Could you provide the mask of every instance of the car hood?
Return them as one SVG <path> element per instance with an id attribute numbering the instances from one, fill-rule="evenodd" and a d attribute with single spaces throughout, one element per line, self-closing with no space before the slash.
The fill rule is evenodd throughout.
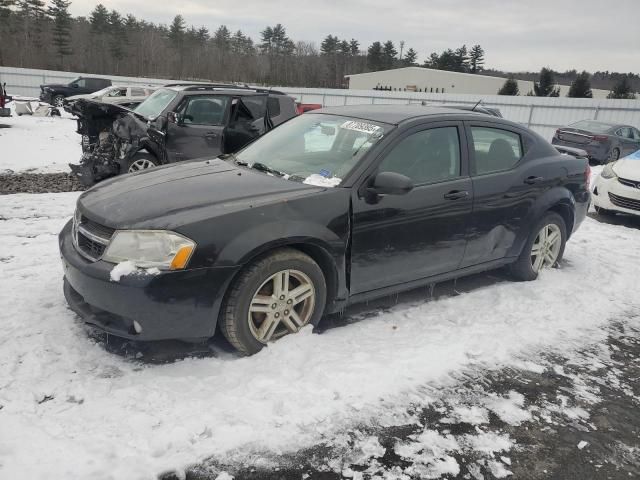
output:
<path id="1" fill-rule="evenodd" d="M 613 169 L 618 176 L 627 179 L 631 180 L 640 181 L 640 150 L 617 161 Z"/>
<path id="2" fill-rule="evenodd" d="M 113 228 L 175 229 L 182 225 L 243 209 L 255 208 L 266 203 L 281 201 L 285 202 L 295 197 L 323 191 L 323 187 L 317 187 L 286 180 L 248 169 L 242 168 L 223 160 L 196 160 L 152 169 L 134 174 L 119 176 L 98 184 L 79 197 L 78 208 L 91 220 Z"/>
<path id="3" fill-rule="evenodd" d="M 70 88 L 68 84 L 58 84 L 53 83 L 49 84 L 43 84 L 39 87 L 42 89 L 47 88 L 59 89 L 60 88 Z"/>
<path id="4" fill-rule="evenodd" d="M 109 103 L 103 103 L 96 99 L 89 98 L 89 96 L 76 96 L 67 98 L 70 100 L 77 98 L 77 99 L 74 103 L 73 112 L 80 117 L 102 118 L 109 117 L 115 119 L 121 115 L 131 113 L 132 111 L 122 106 Z"/>

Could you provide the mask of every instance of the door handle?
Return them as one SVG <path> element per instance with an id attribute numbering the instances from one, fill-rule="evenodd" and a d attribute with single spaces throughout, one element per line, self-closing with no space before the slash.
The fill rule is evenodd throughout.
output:
<path id="1" fill-rule="evenodd" d="M 534 176 L 530 176 L 524 180 L 524 183 L 527 184 L 531 185 L 539 183 L 545 180 L 544 179 L 543 177 Z"/>
<path id="2" fill-rule="evenodd" d="M 444 198 L 448 200 L 453 200 L 465 198 L 469 196 L 469 191 L 464 191 L 454 190 L 444 194 Z"/>
<path id="3" fill-rule="evenodd" d="M 214 131 L 210 131 L 205 133 L 205 136 L 210 138 L 214 138 L 218 136 L 218 133 Z"/>

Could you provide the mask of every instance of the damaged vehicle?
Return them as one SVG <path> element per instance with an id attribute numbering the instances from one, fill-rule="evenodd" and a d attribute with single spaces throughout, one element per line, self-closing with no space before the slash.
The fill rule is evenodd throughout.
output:
<path id="1" fill-rule="evenodd" d="M 133 110 L 120 106 L 84 99 L 75 100 L 70 111 L 79 117 L 77 131 L 82 137 L 83 154 L 79 165 L 70 165 L 73 174 L 77 175 L 85 186 L 89 186 L 103 179 L 125 173 L 130 173 L 162 165 L 203 157 L 215 157 L 222 154 L 233 153 L 273 128 L 296 115 L 295 100 L 285 94 L 277 91 L 231 85 L 177 85 L 158 89 Z"/>
<path id="2" fill-rule="evenodd" d="M 280 126 L 234 154 L 157 168 L 109 179 L 79 196 L 75 214 L 60 233 L 59 244 L 64 270 L 64 293 L 71 308 L 87 323 L 114 335 L 135 340 L 200 339 L 211 337 L 218 328 L 234 347 L 245 354 L 256 353 L 270 342 L 319 322 L 324 314 L 339 312 L 347 305 L 508 265 L 516 280 L 534 280 L 542 269 L 558 266 L 566 244 L 585 217 L 590 200 L 588 160 L 560 154 L 541 136 L 515 122 L 463 110 L 407 105 L 362 105 L 326 108 L 305 113 Z"/>

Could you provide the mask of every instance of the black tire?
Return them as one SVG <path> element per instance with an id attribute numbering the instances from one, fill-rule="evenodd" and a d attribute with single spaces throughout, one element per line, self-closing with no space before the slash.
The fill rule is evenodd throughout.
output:
<path id="1" fill-rule="evenodd" d="M 232 346 L 245 355 L 251 355 L 260 351 L 266 345 L 257 339 L 252 332 L 249 323 L 249 307 L 254 295 L 265 281 L 278 272 L 291 269 L 304 273 L 311 281 L 315 290 L 315 302 L 308 324 L 317 325 L 323 315 L 326 299 L 326 282 L 323 272 L 316 262 L 309 256 L 297 250 L 290 248 L 284 248 L 275 251 L 249 264 L 232 284 L 225 300 L 219 322 L 220 329 Z"/>
<path id="2" fill-rule="evenodd" d="M 555 268 L 562 259 L 567 239 L 567 232 L 565 223 L 562 217 L 558 214 L 554 212 L 547 212 L 544 216 L 535 226 L 530 233 L 529 236 L 517 261 L 511 265 L 511 273 L 516 280 L 527 281 L 535 280 L 538 276 L 538 272 L 534 270 L 531 258 L 533 245 L 540 231 L 547 225 L 554 224 L 558 226 L 561 234 L 561 244 L 559 252 L 554 265 Z"/>
<path id="3" fill-rule="evenodd" d="M 125 171 L 122 173 L 132 173 L 135 171 L 141 171 L 149 168 L 153 168 L 159 166 L 160 164 L 155 156 L 145 152 L 137 152 L 132 158 L 127 161 Z M 153 164 L 145 168 L 141 168 L 136 170 L 132 170 L 135 165 L 143 164 L 143 165 L 148 163 Z"/>
<path id="4" fill-rule="evenodd" d="M 63 106 L 65 97 L 62 95 L 55 95 L 52 100 L 52 105 L 56 107 L 61 107 Z"/>
<path id="5" fill-rule="evenodd" d="M 615 212 L 607 209 L 601 208 L 603 207 L 594 206 L 594 207 L 596 214 L 600 215 L 601 216 L 611 216 L 615 215 Z"/>
<path id="6" fill-rule="evenodd" d="M 620 151 L 617 147 L 613 149 L 612 149 L 608 156 L 607 157 L 604 163 L 605 164 L 611 163 L 617 161 L 620 157 Z"/>

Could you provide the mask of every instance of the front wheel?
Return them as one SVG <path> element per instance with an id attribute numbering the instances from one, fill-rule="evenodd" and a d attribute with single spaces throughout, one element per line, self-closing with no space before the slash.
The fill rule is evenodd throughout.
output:
<path id="1" fill-rule="evenodd" d="M 142 152 L 136 154 L 128 163 L 127 173 L 134 173 L 139 171 L 144 170 L 158 166 L 158 162 L 155 157 L 147 153 Z"/>
<path id="2" fill-rule="evenodd" d="M 316 325 L 322 316 L 326 300 L 326 284 L 323 272 L 316 262 L 309 256 L 295 249 L 286 248 L 277 251 L 249 265 L 234 282 L 227 297 L 220 322 L 221 329 L 226 338 L 236 349 L 245 354 L 255 354 L 267 344 L 289 334 L 296 333 L 308 324 Z"/>
<path id="3" fill-rule="evenodd" d="M 552 212 L 548 212 L 544 217 L 536 226 L 531 233 L 518 260 L 511 267 L 512 273 L 516 279 L 527 281 L 536 279 L 540 271 L 545 268 L 551 268 L 556 267 L 561 260 L 564 252 L 567 236 L 565 223 L 563 219 L 559 214 Z"/>
<path id="4" fill-rule="evenodd" d="M 62 108 L 64 104 L 64 99 L 66 98 L 62 95 L 55 95 L 53 99 L 53 105 L 56 107 Z"/>

